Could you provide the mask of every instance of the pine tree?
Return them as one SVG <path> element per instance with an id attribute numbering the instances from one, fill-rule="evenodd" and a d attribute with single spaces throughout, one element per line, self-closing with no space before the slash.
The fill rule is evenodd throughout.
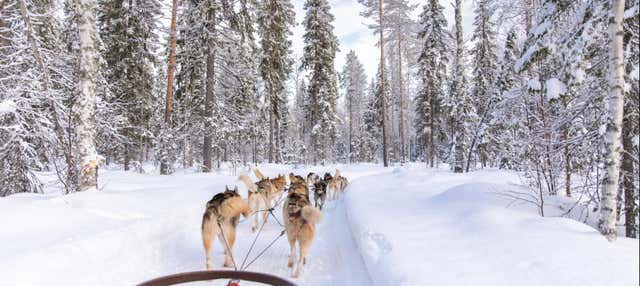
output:
<path id="1" fill-rule="evenodd" d="M 165 100 L 166 100 L 165 109 L 164 120 L 159 137 L 164 141 L 170 141 L 167 135 L 165 134 L 171 126 L 171 113 L 172 107 L 175 66 L 175 57 L 177 25 L 177 8 L 178 10 L 177 0 L 172 0 L 172 12 L 169 45 L 169 58 L 168 62 L 167 85 Z M 160 174 L 168 174 L 172 173 L 171 165 L 174 161 L 169 161 L 168 154 L 164 154 L 164 156 L 160 156 Z M 162 142 L 160 149 L 166 152 L 169 151 L 167 146 L 174 142 Z"/>
<path id="2" fill-rule="evenodd" d="M 122 131 L 122 135 L 128 139 L 123 151 L 125 171 L 129 169 L 131 161 L 136 158 L 141 159 L 144 147 L 148 145 L 151 135 L 147 132 L 153 112 L 156 108 L 157 101 L 154 93 L 155 79 L 153 69 L 157 61 L 154 51 L 154 45 L 158 43 L 157 30 L 157 21 L 160 14 L 160 3 L 156 0 L 144 1 L 99 0 L 98 18 L 101 38 L 104 42 L 105 48 L 103 56 L 109 68 L 106 77 L 110 83 L 111 91 L 115 97 L 121 100 L 125 107 L 128 124 Z"/>
<path id="3" fill-rule="evenodd" d="M 377 74 L 374 80 L 370 83 L 369 94 L 366 108 L 363 114 L 363 123 L 364 127 L 363 136 L 364 145 L 366 146 L 367 154 L 365 155 L 366 161 L 377 161 L 380 159 L 375 155 L 381 153 L 381 148 L 385 148 L 383 142 L 381 142 L 383 137 L 382 125 L 384 113 L 382 113 L 382 109 L 383 105 L 381 101 L 390 97 L 381 95 L 383 90 L 381 86 L 381 81 L 386 80 L 387 76 L 381 74 L 381 68 L 379 65 Z M 384 91 L 388 95 L 389 91 L 388 89 Z"/>
<path id="4" fill-rule="evenodd" d="M 293 10 L 293 5 L 287 0 L 266 0 L 262 4 L 258 18 L 259 32 L 261 38 L 262 56 L 260 64 L 260 69 L 261 73 L 269 99 L 270 111 L 269 162 L 281 162 L 282 153 L 280 149 L 276 148 L 277 142 L 281 142 L 285 139 L 280 137 L 281 132 L 275 132 L 281 130 L 282 119 L 281 112 L 287 107 L 283 93 L 285 88 L 284 84 L 292 68 L 292 60 L 290 56 L 292 43 L 288 38 L 292 35 L 291 28 L 295 23 L 295 14 Z"/>
<path id="5" fill-rule="evenodd" d="M 311 133 L 314 156 L 314 164 L 318 161 L 323 162 L 331 157 L 330 153 L 337 136 L 337 128 L 336 103 L 338 94 L 337 77 L 334 67 L 335 55 L 338 49 L 338 42 L 336 37 L 333 33 L 332 23 L 335 17 L 331 14 L 329 3 L 325 0 L 308 0 L 305 4 L 306 15 L 303 24 L 305 28 L 304 41 L 304 53 L 302 61 L 302 67 L 310 72 L 309 81 L 309 92 L 310 104 L 308 111 L 312 126 Z"/>
<path id="6" fill-rule="evenodd" d="M 54 3 L 49 1 L 35 1 L 21 0 L 10 3 L 1 3 L 0 24 L 0 54 L 12 56 L 0 58 L 0 86 L 2 90 L 0 97 L 0 139 L 3 143 L 0 147 L 0 197 L 16 192 L 41 192 L 41 184 L 33 171 L 47 170 L 52 163 L 66 187 L 70 185 L 58 167 L 57 161 L 60 155 L 64 155 L 68 171 L 71 160 L 71 150 L 69 150 L 68 132 L 66 118 L 61 117 L 68 112 L 63 105 L 65 92 L 72 88 L 73 83 L 67 66 L 71 59 L 60 40 L 61 36 L 61 24 L 52 15 L 55 9 Z"/>
<path id="7" fill-rule="evenodd" d="M 354 50 L 351 50 L 346 57 L 346 62 L 341 75 L 341 85 L 345 90 L 348 119 L 347 151 L 349 163 L 353 160 L 354 136 L 355 131 L 354 126 L 354 122 L 358 122 L 361 116 L 361 109 L 359 105 L 365 99 L 366 77 L 363 65 L 359 60 Z"/>
<path id="8" fill-rule="evenodd" d="M 438 140 L 442 140 L 444 132 L 442 103 L 445 97 L 442 83 L 446 81 L 446 66 L 448 62 L 448 44 L 450 40 L 450 36 L 446 30 L 447 22 L 443 13 L 444 8 L 435 0 L 431 0 L 423 6 L 423 11 L 420 15 L 420 24 L 421 28 L 418 36 L 423 44 L 418 61 L 421 84 L 419 92 L 415 99 L 415 111 L 416 115 L 415 124 L 416 132 L 421 138 L 426 151 L 425 160 L 431 167 L 435 167 L 435 159 L 438 154 L 436 146 Z"/>
<path id="9" fill-rule="evenodd" d="M 492 0 L 480 0 L 477 4 L 474 23 L 475 27 L 472 38 L 475 42 L 475 46 L 471 53 L 473 56 L 473 77 L 474 81 L 471 96 L 477 111 L 481 118 L 483 124 L 490 112 L 492 100 L 491 96 L 495 77 L 494 75 L 497 69 L 496 42 L 496 38 L 495 25 L 492 20 L 495 10 L 494 4 Z M 477 135 L 473 137 L 471 145 L 468 152 L 466 169 L 468 171 L 471 159 L 472 152 L 477 141 L 479 158 L 484 168 L 489 160 L 488 148 L 484 132 L 484 125 L 479 123 L 476 128 Z"/>
<path id="10" fill-rule="evenodd" d="M 358 2 L 364 6 L 365 10 L 361 12 L 361 16 L 371 19 L 373 23 L 369 25 L 369 28 L 373 30 L 375 34 L 379 35 L 379 39 L 378 44 L 380 48 L 380 75 L 385 74 L 385 54 L 384 50 L 385 44 L 385 23 L 384 23 L 386 7 L 384 7 L 382 0 L 359 0 Z M 386 97 L 380 100 L 382 106 L 381 110 L 382 114 L 382 120 L 381 125 L 383 146 L 382 150 L 383 156 L 383 164 L 386 168 L 389 165 L 387 139 L 387 102 Z M 385 78 L 381 76 L 380 81 L 381 96 L 386 96 L 385 87 Z"/>
<path id="11" fill-rule="evenodd" d="M 510 30 L 507 34 L 504 50 L 500 66 L 497 72 L 495 83 L 493 86 L 491 101 L 495 106 L 485 115 L 487 127 L 486 133 L 487 139 L 488 153 L 497 161 L 500 168 L 517 168 L 516 163 L 522 161 L 522 155 L 519 151 L 520 140 L 525 137 L 526 124 L 523 118 L 526 118 L 526 107 L 521 96 L 514 96 L 517 90 L 521 88 L 519 84 L 519 77 L 514 69 L 515 63 L 520 52 L 517 43 L 517 34 L 514 30 Z"/>
<path id="12" fill-rule="evenodd" d="M 472 118 L 475 112 L 472 102 L 468 95 L 466 78 L 464 70 L 465 64 L 465 55 L 463 35 L 462 29 L 461 0 L 456 0 L 454 8 L 455 12 L 455 32 L 454 43 L 455 49 L 453 57 L 451 76 L 449 84 L 449 92 L 448 105 L 450 133 L 450 156 L 451 167 L 455 173 L 459 173 L 463 172 L 464 156 L 467 150 Z"/>

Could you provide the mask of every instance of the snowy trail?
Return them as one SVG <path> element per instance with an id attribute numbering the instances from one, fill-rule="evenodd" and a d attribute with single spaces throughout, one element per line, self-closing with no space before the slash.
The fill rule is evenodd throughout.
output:
<path id="1" fill-rule="evenodd" d="M 515 203 L 497 195 L 501 192 L 523 188 L 516 173 L 498 170 L 487 170 L 457 175 L 443 169 L 428 169 L 416 164 L 386 168 L 376 165 L 365 164 L 338 167 L 351 183 L 341 200 L 327 202 L 322 223 L 317 226 L 316 236 L 300 278 L 293 280 L 302 286 L 359 285 L 527 285 L 563 285 L 567 286 L 638 285 L 638 240 L 621 238 L 614 244 L 609 243 L 591 226 L 567 218 L 539 216 L 533 206 Z M 186 271 L 203 270 L 205 266 L 200 227 L 205 204 L 215 194 L 238 183 L 231 171 L 208 174 L 179 172 L 171 176 L 145 175 L 128 172 L 103 170 L 100 177 L 102 190 L 61 196 L 57 194 L 18 194 L 0 199 L 0 286 L 19 285 L 133 285 L 155 277 Z M 247 269 L 290 278 L 291 270 L 286 266 L 290 248 L 284 235 Z M 234 251 L 236 262 L 241 263 L 255 236 L 251 231 L 251 221 L 240 222 Z M 335 172 L 336 166 L 304 168 L 264 164 L 259 168 L 268 176 L 293 172 L 297 174 Z M 270 217 L 247 261 L 252 259 L 284 230 Z M 212 254 L 213 268 L 222 269 L 223 246 L 216 240 Z M 547 197 L 546 214 L 558 210 Z M 200 283 L 196 285 L 225 285 L 224 281 Z M 246 188 L 240 185 L 240 194 L 246 198 Z M 274 211 L 281 221 L 281 206 Z"/>
<path id="2" fill-rule="evenodd" d="M 52 195 L 18 195 L 0 200 L 0 209 L 10 214 L 20 214 L 19 224 L 9 216 L 0 217 L 0 225 L 6 225 L 10 231 L 0 232 L 0 242 L 5 242 L 0 255 L 0 285 L 131 285 L 163 275 L 204 269 L 204 255 L 200 233 L 200 225 L 204 204 L 216 193 L 224 190 L 225 185 L 237 184 L 234 174 L 176 174 L 172 176 L 143 175 L 118 171 L 107 171 L 101 175 L 103 190 L 62 196 Z M 295 280 L 300 285 L 372 285 L 350 229 L 342 201 L 328 202 L 322 223 L 318 225 L 315 239 L 301 277 Z M 290 249 L 284 235 L 257 260 L 247 270 L 270 273 L 289 278 L 291 271 L 286 265 Z M 234 252 L 237 263 L 241 263 L 254 238 L 250 228 L 250 220 L 245 220 L 239 226 Z M 273 218 L 269 218 L 247 262 L 251 260 L 283 230 Z M 309 170 L 295 169 L 285 166 L 266 166 L 261 170 L 268 176 L 291 172 L 305 175 Z M 374 171 L 369 168 L 340 169 L 350 179 L 381 173 L 380 169 Z M 213 269 L 222 269 L 223 246 L 215 240 L 212 255 Z M 281 207 L 275 210 L 276 217 L 282 222 Z M 315 172 L 335 171 L 335 168 L 328 167 Z M 245 186 L 240 186 L 242 195 L 246 198 Z M 35 264 L 39 271 L 33 272 Z M 205 285 L 219 285 L 210 282 Z"/>

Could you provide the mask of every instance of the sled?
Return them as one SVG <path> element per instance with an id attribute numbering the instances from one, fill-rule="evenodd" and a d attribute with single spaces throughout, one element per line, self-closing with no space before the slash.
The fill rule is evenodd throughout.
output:
<path id="1" fill-rule="evenodd" d="M 275 286 L 296 286 L 298 285 L 287 279 L 269 274 L 256 272 L 227 270 L 211 270 L 209 271 L 203 271 L 185 272 L 159 277 L 139 284 L 136 286 L 166 286 L 184 283 L 202 281 L 227 279 L 231 281 L 226 285 L 233 286 L 242 286 L 241 281 L 257 282 Z"/>

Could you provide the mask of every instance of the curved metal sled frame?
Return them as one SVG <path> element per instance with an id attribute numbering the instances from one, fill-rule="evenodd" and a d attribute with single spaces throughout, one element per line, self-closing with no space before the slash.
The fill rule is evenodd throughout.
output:
<path id="1" fill-rule="evenodd" d="M 298 285 L 284 278 L 268 274 L 255 272 L 243 271 L 223 270 L 219 271 L 215 270 L 216 271 L 199 271 L 179 273 L 156 278 L 137 285 L 138 286 L 167 286 L 182 283 L 221 279 L 226 279 L 247 281 L 263 283 L 275 286 L 296 286 Z"/>

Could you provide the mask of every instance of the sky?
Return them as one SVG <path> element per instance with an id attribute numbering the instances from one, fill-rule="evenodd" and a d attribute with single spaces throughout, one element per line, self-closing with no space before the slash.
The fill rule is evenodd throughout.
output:
<path id="1" fill-rule="evenodd" d="M 372 30 L 368 29 L 366 25 L 369 20 L 359 15 L 363 9 L 361 4 L 356 0 L 329 0 L 331 7 L 331 11 L 335 17 L 334 26 L 334 31 L 339 41 L 339 51 L 336 57 L 335 68 L 340 72 L 344 64 L 346 55 L 350 50 L 354 50 L 365 68 L 368 78 L 374 77 L 380 58 L 380 50 L 375 46 L 378 37 L 373 34 Z M 297 25 L 293 29 L 293 54 L 296 59 L 301 58 L 304 44 L 303 40 L 304 28 L 301 24 L 304 19 L 305 13 L 303 9 L 306 0 L 291 0 L 295 8 Z M 468 38 L 472 30 L 474 0 L 463 0 L 463 30 L 466 38 Z M 445 15 L 450 26 L 453 24 L 454 19 L 452 4 L 452 0 L 441 0 L 440 2 L 445 8 Z M 414 19 L 417 19 L 422 10 L 422 4 L 425 0 L 411 0 L 412 3 L 419 5 L 414 14 Z"/>

